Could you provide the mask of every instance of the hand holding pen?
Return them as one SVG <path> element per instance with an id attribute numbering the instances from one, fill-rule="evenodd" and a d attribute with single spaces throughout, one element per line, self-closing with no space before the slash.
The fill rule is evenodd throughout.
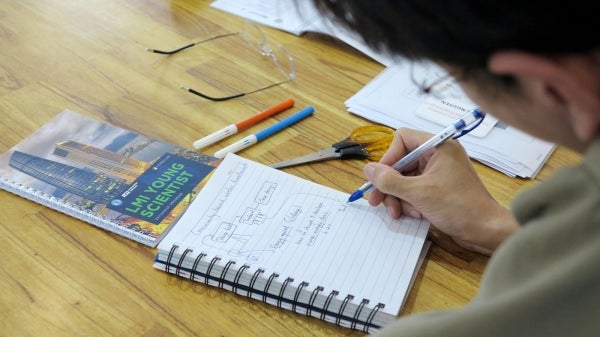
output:
<path id="1" fill-rule="evenodd" d="M 487 255 L 491 254 L 506 237 L 518 230 L 519 226 L 510 210 L 498 202 L 487 189 L 464 148 L 457 142 L 445 142 L 443 146 L 438 146 L 425 152 L 417 162 L 401 170 L 401 175 L 392 166 L 413 150 L 432 139 L 431 134 L 416 130 L 404 129 L 397 131 L 393 143 L 379 163 L 368 163 L 363 170 L 367 179 L 377 187 L 368 197 L 368 203 L 373 206 L 383 204 L 391 217 L 409 216 L 415 218 L 425 218 L 434 225 L 436 229 L 445 234 L 461 246 Z M 474 121 L 458 132 L 452 137 L 460 137 L 477 126 L 483 115 Z M 479 117 L 480 111 L 473 111 Z"/>
<path id="2" fill-rule="evenodd" d="M 482 112 L 477 109 L 474 110 L 466 114 L 449 126 L 409 153 L 398 161 L 392 166 L 396 171 L 401 172 L 409 165 L 416 161 L 431 150 L 450 138 L 456 139 L 468 133 L 478 126 L 483 120 L 485 116 Z M 366 194 L 371 191 L 374 187 L 371 182 L 367 182 L 350 195 L 348 202 L 352 202 L 361 198 Z"/>

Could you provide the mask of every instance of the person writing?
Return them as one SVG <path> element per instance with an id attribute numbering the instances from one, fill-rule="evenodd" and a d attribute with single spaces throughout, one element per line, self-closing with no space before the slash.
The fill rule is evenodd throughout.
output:
<path id="1" fill-rule="evenodd" d="M 494 200 L 480 180 L 463 148 L 455 141 L 446 142 L 430 152 L 411 167 L 399 173 L 390 166 L 432 136 L 425 133 L 407 129 L 397 129 L 393 143 L 380 162 L 367 164 L 364 169 L 365 176 L 377 188 L 367 197 L 371 205 L 383 203 L 392 216 L 424 217 L 463 247 L 491 256 L 476 297 L 463 308 L 402 317 L 377 332 L 377 336 L 597 336 L 600 331 L 600 162 L 600 46 L 596 35 L 600 30 L 600 23 L 590 2 L 579 1 L 557 2 L 451 0 L 439 1 L 405 0 L 312 0 L 320 11 L 359 34 L 374 49 L 387 52 L 401 60 L 434 62 L 446 70 L 449 76 L 429 83 L 415 83 L 423 93 L 433 92 L 441 82 L 452 79 L 481 110 L 534 136 L 565 146 L 583 154 L 582 161 L 577 167 L 563 168 L 552 177 L 517 196 L 508 210 Z"/>

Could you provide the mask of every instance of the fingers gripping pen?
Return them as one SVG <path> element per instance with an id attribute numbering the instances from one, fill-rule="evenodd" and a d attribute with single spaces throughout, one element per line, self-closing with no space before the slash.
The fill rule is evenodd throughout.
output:
<path id="1" fill-rule="evenodd" d="M 397 171 L 401 172 L 409 165 L 416 161 L 429 151 L 451 138 L 458 138 L 466 134 L 476 128 L 483 120 L 485 114 L 478 109 L 474 109 L 474 110 L 466 114 L 449 126 L 431 138 L 391 166 Z M 367 182 L 350 195 L 348 202 L 352 202 L 361 198 L 366 194 L 371 191 L 374 187 L 371 182 Z"/>

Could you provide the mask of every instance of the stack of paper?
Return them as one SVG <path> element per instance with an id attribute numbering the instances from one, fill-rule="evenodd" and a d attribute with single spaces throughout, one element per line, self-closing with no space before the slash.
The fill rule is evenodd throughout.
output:
<path id="1" fill-rule="evenodd" d="M 301 35 L 307 32 L 319 33 L 334 37 L 340 40 L 370 57 L 376 61 L 386 66 L 392 64 L 392 58 L 384 53 L 374 51 L 365 44 L 361 38 L 357 34 L 332 23 L 329 19 L 320 14 L 311 1 L 281 0 L 247 0 L 243 1 L 235 0 L 216 0 L 210 6 L 221 10 L 253 21 L 258 23 L 297 35 Z"/>
<path id="2" fill-rule="evenodd" d="M 441 97 L 420 94 L 417 88 L 410 78 L 410 63 L 390 66 L 346 102 L 349 111 L 373 121 L 395 128 L 408 127 L 433 133 L 439 132 L 463 114 L 476 107 L 455 83 L 444 83 L 445 88 Z M 472 132 L 458 139 L 467 151 L 470 157 L 513 177 L 534 178 L 554 149 L 555 145 L 535 138 L 519 130 L 499 122 L 488 113 L 482 124 Z M 416 64 L 413 70 L 414 77 L 430 84 L 445 74 L 440 68 L 429 64 Z"/>

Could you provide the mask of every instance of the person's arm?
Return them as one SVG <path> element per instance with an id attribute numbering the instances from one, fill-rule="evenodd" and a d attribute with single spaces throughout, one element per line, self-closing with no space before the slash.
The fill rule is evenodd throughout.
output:
<path id="1" fill-rule="evenodd" d="M 519 229 L 518 223 L 509 210 L 502 206 L 491 196 L 479 178 L 462 146 L 457 141 L 448 141 L 424 156 L 416 163 L 401 174 L 392 168 L 392 164 L 430 138 L 431 134 L 407 129 L 399 129 L 390 148 L 379 163 L 366 164 L 364 171 L 366 177 L 376 188 L 369 196 L 368 200 L 371 205 L 383 203 L 394 218 L 403 214 L 414 217 L 424 217 L 440 230 L 450 236 L 460 245 L 468 249 L 490 255 L 502 241 Z"/>

